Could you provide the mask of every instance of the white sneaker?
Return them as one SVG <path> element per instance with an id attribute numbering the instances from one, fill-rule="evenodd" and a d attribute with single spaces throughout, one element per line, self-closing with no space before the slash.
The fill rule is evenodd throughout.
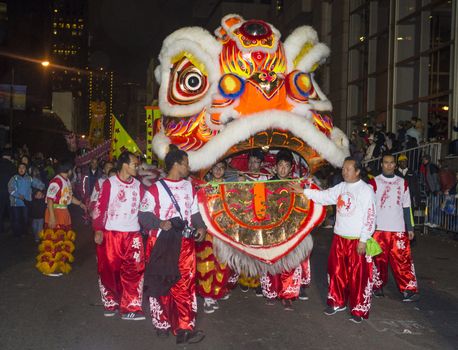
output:
<path id="1" fill-rule="evenodd" d="M 204 298 L 204 312 L 208 314 L 211 313 L 212 313 L 216 310 L 219 309 L 219 306 L 217 301 L 211 298 Z"/>
<path id="2" fill-rule="evenodd" d="M 225 296 L 220 299 L 221 300 L 228 300 L 230 298 L 231 294 L 228 292 Z"/>
<path id="3" fill-rule="evenodd" d="M 45 274 L 46 276 L 55 277 L 60 277 L 64 274 L 62 273 L 51 273 L 49 274 Z"/>

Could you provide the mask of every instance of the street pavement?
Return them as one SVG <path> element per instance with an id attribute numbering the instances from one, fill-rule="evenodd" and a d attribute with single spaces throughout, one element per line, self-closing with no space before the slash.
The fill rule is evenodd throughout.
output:
<path id="1" fill-rule="evenodd" d="M 273 306 L 266 305 L 264 298 L 255 296 L 254 290 L 244 294 L 237 288 L 228 300 L 220 302 L 220 309 L 212 314 L 204 314 L 200 299 L 197 327 L 207 332 L 203 343 L 185 346 L 189 349 L 247 349 L 251 350 L 290 349 L 458 349 L 458 266 L 456 259 L 458 242 L 445 235 L 419 235 L 413 253 L 421 294 L 421 301 L 404 304 L 392 280 L 385 291 L 385 298 L 373 300 L 370 318 L 359 325 L 348 321 L 348 312 L 341 312 L 333 316 L 324 316 L 326 293 L 326 261 L 332 235 L 331 229 L 319 229 L 314 232 L 315 246 L 312 256 L 312 286 L 308 289 L 309 301 L 294 301 L 294 311 L 285 311 L 279 303 Z M 36 245 L 31 236 L 16 239 L 8 232 L 0 236 L 0 349 L 85 349 L 112 350 L 177 349 L 174 337 L 159 340 L 153 331 L 150 318 L 145 321 L 123 321 L 118 317 L 104 318 L 98 287 L 94 246 L 91 230 L 78 219 L 79 212 L 73 214 L 77 235 L 75 257 L 72 273 L 60 278 L 44 277 L 35 268 Z"/>

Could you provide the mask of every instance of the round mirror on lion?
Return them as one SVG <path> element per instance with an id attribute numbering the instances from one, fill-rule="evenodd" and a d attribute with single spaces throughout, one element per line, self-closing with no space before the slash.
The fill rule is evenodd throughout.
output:
<path id="1" fill-rule="evenodd" d="M 324 220 L 325 208 L 287 190 L 289 181 L 298 181 L 310 187 L 317 187 L 309 178 L 327 163 L 339 168 L 349 153 L 348 140 L 344 133 L 334 125 L 331 117 L 332 105 L 315 80 L 315 72 L 328 56 L 330 52 L 327 46 L 319 41 L 316 31 L 308 26 L 298 27 L 283 42 L 278 30 L 269 23 L 257 19 L 247 20 L 238 15 L 232 14 L 224 17 L 214 35 L 199 27 L 182 28 L 169 35 L 164 41 L 159 56 L 160 64 L 154 72 L 160 84 L 158 103 L 163 116 L 155 125 L 152 149 L 160 159 L 164 158 L 171 143 L 187 152 L 191 169 L 199 180 L 198 198 L 200 211 L 207 226 L 214 251 L 205 256 L 216 256 L 220 263 L 229 265 L 232 270 L 251 276 L 291 270 L 309 256 L 313 244 L 309 233 Z M 286 176 L 279 176 L 273 171 L 277 166 L 276 158 L 286 152 L 291 153 L 291 168 Z M 209 180 L 213 168 L 219 164 L 226 169 L 225 182 Z M 252 152 L 263 153 L 259 164 L 250 164 Z"/>

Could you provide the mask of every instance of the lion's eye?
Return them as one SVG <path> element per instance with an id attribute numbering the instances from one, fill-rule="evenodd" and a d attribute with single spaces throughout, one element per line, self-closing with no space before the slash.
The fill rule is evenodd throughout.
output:
<path id="1" fill-rule="evenodd" d="M 183 79 L 184 83 L 183 84 L 187 90 L 192 91 L 197 91 L 202 87 L 203 81 L 202 77 L 199 73 L 191 71 L 186 74 Z"/>
<path id="2" fill-rule="evenodd" d="M 196 102 L 203 98 L 209 87 L 208 81 L 206 76 L 186 58 L 183 59 L 174 64 L 171 71 L 168 98 L 170 103 L 177 104 L 191 104 Z"/>

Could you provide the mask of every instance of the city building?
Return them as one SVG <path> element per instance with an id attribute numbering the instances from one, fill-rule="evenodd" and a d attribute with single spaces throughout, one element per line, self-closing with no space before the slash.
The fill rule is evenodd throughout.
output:
<path id="1" fill-rule="evenodd" d="M 386 130 L 395 132 L 398 122 L 408 121 L 413 117 L 421 118 L 424 126 L 424 138 L 428 137 L 428 127 L 434 126 L 442 130 L 442 138 L 456 138 L 452 126 L 458 124 L 458 81 L 454 79 L 458 65 L 458 51 L 454 40 L 458 32 L 457 13 L 457 2 L 449 0 L 438 1 L 424 0 L 333 0 L 321 2 L 322 22 L 328 26 L 321 29 L 320 37 L 325 39 L 331 48 L 327 80 L 328 95 L 334 106 L 334 121 L 349 133 L 364 126 L 384 125 Z"/>
<path id="2" fill-rule="evenodd" d="M 49 32 L 48 49 L 48 56 L 51 63 L 49 69 L 51 90 L 53 93 L 53 110 L 57 103 L 55 97 L 56 93 L 71 92 L 73 99 L 73 108 L 68 109 L 73 111 L 71 126 L 69 129 L 78 133 L 83 133 L 87 132 L 89 125 L 88 115 L 90 114 L 88 91 L 89 93 L 88 83 L 90 76 L 90 72 L 88 69 L 88 48 L 89 37 L 87 20 L 88 16 L 88 4 L 87 0 L 51 0 L 49 8 L 50 14 L 47 16 L 50 18 L 48 28 Z"/>

